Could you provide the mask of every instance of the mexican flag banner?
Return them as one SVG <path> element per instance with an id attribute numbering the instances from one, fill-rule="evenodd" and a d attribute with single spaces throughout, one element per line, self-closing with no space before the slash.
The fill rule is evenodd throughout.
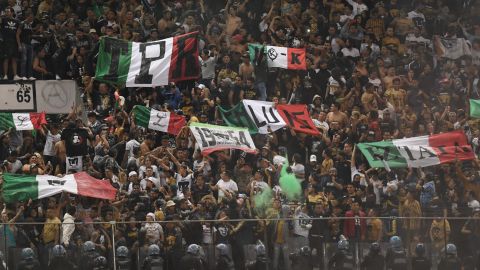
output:
<path id="1" fill-rule="evenodd" d="M 306 50 L 303 48 L 292 48 L 272 46 L 266 46 L 266 52 L 268 67 L 276 67 L 285 69 L 300 70 L 306 70 Z"/>
<path id="2" fill-rule="evenodd" d="M 474 154 L 463 131 L 459 130 L 456 131 L 428 136 L 424 136 L 388 141 L 384 141 L 369 143 L 362 143 L 356 144 L 367 159 L 371 167 L 377 168 L 384 167 L 398 168 L 403 167 L 424 167 L 446 163 L 457 160 L 470 160 L 475 158 Z"/>
<path id="3" fill-rule="evenodd" d="M 97 61 L 95 79 L 101 81 L 129 87 L 150 87 L 166 85 L 170 83 L 185 80 L 198 79 L 200 72 L 199 61 L 198 59 L 197 32 L 185 34 L 161 40 L 144 43 L 132 42 L 113 38 L 105 37 L 100 40 L 99 52 Z"/>
<path id="4" fill-rule="evenodd" d="M 177 135 L 181 129 L 186 123 L 185 117 L 169 112 L 160 111 L 144 106 L 138 105 L 134 107 L 133 111 L 135 118 L 135 123 L 139 126 L 172 134 Z"/>
<path id="5" fill-rule="evenodd" d="M 228 149 L 236 149 L 255 154 L 257 151 L 252 138 L 247 128 L 228 127 L 198 123 L 193 122 L 189 127 L 196 140 L 198 146 L 203 154 L 209 154 L 216 151 Z"/>
<path id="6" fill-rule="evenodd" d="M 49 175 L 37 175 L 5 174 L 3 176 L 4 181 L 3 186 L 3 197 L 6 202 L 27 201 L 30 199 L 40 199 L 55 195 L 64 191 L 70 193 L 88 197 L 113 200 L 116 194 L 116 190 L 108 181 L 100 180 L 92 177 L 85 172 L 66 175 L 61 178 Z"/>
<path id="7" fill-rule="evenodd" d="M 6 130 L 10 128 L 14 128 L 17 130 L 29 130 L 40 129 L 42 124 L 48 124 L 45 117 L 45 113 L 0 113 L 0 130 Z"/>
<path id="8" fill-rule="evenodd" d="M 228 110 L 218 106 L 219 111 L 224 121 L 228 126 L 239 127 L 247 127 L 249 131 L 252 135 L 258 133 L 258 128 L 248 115 L 243 104 L 244 103 L 239 103 L 232 108 Z"/>

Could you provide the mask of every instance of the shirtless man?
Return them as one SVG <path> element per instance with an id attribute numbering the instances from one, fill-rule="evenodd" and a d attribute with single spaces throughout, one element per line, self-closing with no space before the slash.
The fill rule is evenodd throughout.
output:
<path id="1" fill-rule="evenodd" d="M 338 122 L 340 126 L 340 128 L 345 128 L 348 123 L 348 119 L 347 115 L 343 112 L 339 111 L 339 104 L 335 103 L 333 103 L 330 108 L 330 112 L 327 115 L 326 121 L 330 124 L 330 123 L 334 122 Z"/>
<path id="2" fill-rule="evenodd" d="M 64 174 L 66 171 L 66 150 L 65 143 L 63 140 L 59 140 L 61 141 L 56 142 L 54 146 L 55 155 L 56 155 L 58 163 L 58 166 L 55 168 L 54 169 L 55 174 Z"/>

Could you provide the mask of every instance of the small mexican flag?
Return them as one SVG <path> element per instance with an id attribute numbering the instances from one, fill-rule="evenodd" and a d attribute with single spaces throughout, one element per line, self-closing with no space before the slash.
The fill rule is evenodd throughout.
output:
<path id="1" fill-rule="evenodd" d="M 64 191 L 70 193 L 88 197 L 113 200 L 116 194 L 116 189 L 107 181 L 97 179 L 92 177 L 85 172 L 79 172 L 81 173 L 70 174 L 60 178 L 49 175 L 37 175 L 5 174 L 3 176 L 4 181 L 3 186 L 3 197 L 6 202 L 26 201 L 30 199 L 41 199 L 55 195 Z"/>
<path id="2" fill-rule="evenodd" d="M 180 131 L 182 127 L 186 125 L 186 121 L 184 116 L 178 115 L 174 113 L 161 111 L 156 110 L 145 106 L 138 105 L 134 107 L 133 111 L 135 118 L 135 123 L 139 126 L 172 134 L 177 135 Z"/>
<path id="3" fill-rule="evenodd" d="M 46 124 L 47 123 L 44 112 L 40 113 L 0 113 L 0 130 L 6 130 L 10 128 L 14 128 L 17 130 L 29 130 L 40 129 L 42 124 Z"/>

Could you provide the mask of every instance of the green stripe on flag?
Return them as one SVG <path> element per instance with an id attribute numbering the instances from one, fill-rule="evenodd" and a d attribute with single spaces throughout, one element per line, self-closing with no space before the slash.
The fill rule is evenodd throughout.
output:
<path id="1" fill-rule="evenodd" d="M 152 109 L 144 106 L 138 105 L 134 107 L 133 112 L 135 116 L 135 121 L 136 125 L 141 126 L 145 128 L 148 128 L 149 124 L 151 110 Z"/>
<path id="2" fill-rule="evenodd" d="M 265 51 L 266 49 L 266 47 L 260 44 L 257 44 L 249 43 L 248 46 L 250 61 L 253 63 L 255 59 L 257 52 L 263 47 Z"/>
<path id="3" fill-rule="evenodd" d="M 248 115 L 242 102 L 237 104 L 237 105 L 229 110 L 226 110 L 220 106 L 218 107 L 221 115 L 224 121 L 228 126 L 239 127 L 244 127 L 248 129 L 251 134 L 255 134 L 258 133 L 258 129 L 255 124 L 252 120 Z"/>
<path id="4" fill-rule="evenodd" d="M 128 74 L 130 68 L 132 47 L 132 43 L 127 41 L 108 37 L 103 37 L 100 41 L 99 51 L 97 61 L 95 79 L 99 81 L 107 82 L 119 85 L 125 84 Z"/>
<path id="5" fill-rule="evenodd" d="M 471 99 L 469 100 L 470 106 L 470 116 L 476 118 L 480 118 L 480 100 Z"/>
<path id="6" fill-rule="evenodd" d="M 358 147 L 367 159 L 371 167 L 376 168 L 380 168 L 385 167 L 384 161 L 392 168 L 396 168 L 407 167 L 407 162 L 405 158 L 401 154 L 393 143 L 392 141 L 379 141 L 381 142 L 367 143 L 361 143 L 357 144 Z"/>
<path id="7" fill-rule="evenodd" d="M 4 182 L 3 185 L 3 197 L 6 202 L 27 201 L 31 198 L 32 199 L 38 199 L 38 184 L 35 176 L 24 175 L 10 174 L 4 174 L 3 177 Z"/>
<path id="8" fill-rule="evenodd" d="M 13 128 L 15 127 L 13 119 L 12 113 L 0 113 L 0 130 L 8 130 L 9 128 Z"/>

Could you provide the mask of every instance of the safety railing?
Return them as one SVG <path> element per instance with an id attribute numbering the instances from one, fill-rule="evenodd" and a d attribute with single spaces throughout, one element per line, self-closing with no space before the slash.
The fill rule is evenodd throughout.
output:
<path id="1" fill-rule="evenodd" d="M 331 269 L 333 256 L 340 250 L 352 260 L 352 269 L 359 269 L 365 258 L 372 250 L 372 243 L 377 242 L 384 257 L 392 247 L 391 236 L 399 236 L 401 242 L 397 243 L 405 256 L 407 270 L 411 268 L 411 262 L 418 254 L 417 244 L 423 243 L 424 256 L 432 261 L 432 269 L 436 269 L 441 259 L 452 252 L 450 244 L 455 244 L 456 256 L 467 266 L 477 263 L 480 250 L 480 218 L 474 217 L 419 217 L 415 218 L 395 217 L 318 217 L 316 218 L 291 218 L 220 220 L 178 220 L 143 222 L 88 222 L 76 223 L 73 233 L 67 238 L 67 224 L 59 224 L 57 230 L 53 224 L 39 223 L 26 223 L 0 224 L 0 250 L 3 254 L 2 262 L 6 269 L 16 269 L 22 259 L 22 249 L 32 248 L 41 267 L 45 270 L 54 257 L 52 250 L 56 244 L 61 244 L 65 247 L 67 260 L 76 265 L 84 264 L 87 257 L 84 251 L 85 242 L 92 241 L 95 245 L 95 256 L 104 256 L 108 263 L 106 269 L 123 269 L 119 261 L 127 261 L 132 269 L 140 269 L 148 256 L 148 249 L 151 244 L 158 244 L 165 269 L 177 269 L 190 244 L 198 244 L 201 248 L 199 259 L 203 261 L 206 269 L 214 269 L 220 253 L 216 245 L 222 243 L 228 247 L 228 255 L 236 269 L 245 269 L 259 261 L 258 253 L 260 245 L 265 246 L 265 254 L 260 259 L 267 262 L 266 269 L 297 269 L 296 265 L 307 259 L 318 269 Z M 129 251 L 126 257 L 119 257 L 115 250 L 120 246 L 126 246 Z M 338 243 L 344 236 L 348 244 Z M 57 235 L 52 236 L 52 229 Z"/>

